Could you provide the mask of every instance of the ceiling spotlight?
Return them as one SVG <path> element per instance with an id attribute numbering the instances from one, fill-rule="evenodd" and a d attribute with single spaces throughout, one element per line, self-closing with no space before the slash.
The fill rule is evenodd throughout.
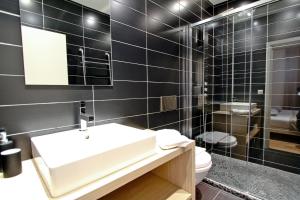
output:
<path id="1" fill-rule="evenodd" d="M 172 11 L 175 12 L 179 12 L 179 11 L 184 9 L 187 5 L 187 2 L 185 1 L 181 1 L 177 3 L 175 3 L 172 7 Z"/>
<path id="2" fill-rule="evenodd" d="M 248 12 L 247 15 L 248 16 L 250 17 L 252 15 L 251 12 Z"/>
<path id="3" fill-rule="evenodd" d="M 92 26 L 95 25 L 96 21 L 96 20 L 93 16 L 89 16 L 86 21 L 88 25 Z"/>

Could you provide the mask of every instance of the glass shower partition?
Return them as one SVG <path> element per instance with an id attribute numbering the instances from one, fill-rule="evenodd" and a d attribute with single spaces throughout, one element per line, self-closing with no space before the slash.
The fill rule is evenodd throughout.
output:
<path id="1" fill-rule="evenodd" d="M 300 103 L 300 80 L 299 76 L 300 66 L 300 0 L 278 0 L 265 2 L 261 5 L 244 10 L 240 9 L 234 13 L 230 10 L 210 20 L 205 20 L 191 27 L 192 36 L 191 49 L 198 49 L 190 54 L 192 70 L 192 121 L 191 125 L 192 135 L 198 146 L 205 147 L 212 156 L 213 166 L 205 180 L 220 183 L 234 189 L 259 197 L 267 199 L 293 199 L 300 191 L 299 185 L 295 182 L 300 180 Z M 276 194 L 285 194 L 285 198 Z M 274 192 L 275 187 L 279 192 Z M 220 141 L 220 137 L 226 138 Z"/>
<path id="2" fill-rule="evenodd" d="M 201 113 L 200 123 L 202 126 L 194 132 L 197 133 L 196 140 L 198 145 L 206 148 L 208 152 L 212 153 L 213 165 L 217 165 L 225 170 L 227 176 L 224 176 L 224 171 L 215 171 L 209 174 L 209 179 L 246 192 L 249 191 L 246 184 L 248 175 L 247 166 L 249 159 L 249 152 L 250 138 L 253 132 L 253 126 L 250 125 L 253 119 L 251 111 L 248 105 L 252 105 L 251 93 L 252 67 L 252 40 L 253 9 L 249 9 L 236 14 L 227 16 L 193 27 L 194 37 L 196 37 L 198 48 L 201 49 L 203 58 L 202 66 L 197 65 L 197 76 L 193 76 L 193 88 L 201 88 L 192 92 L 197 101 L 198 109 Z M 231 159 L 243 160 L 247 162 L 241 162 L 240 169 L 243 176 L 237 177 L 231 172 L 232 164 Z M 222 143 L 213 144 L 206 141 L 212 141 L 216 142 L 219 137 L 223 137 Z"/>

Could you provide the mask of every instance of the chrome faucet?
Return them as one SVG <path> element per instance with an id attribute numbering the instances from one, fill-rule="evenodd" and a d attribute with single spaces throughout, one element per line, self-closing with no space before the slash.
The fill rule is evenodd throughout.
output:
<path id="1" fill-rule="evenodd" d="M 87 126 L 88 122 L 92 121 L 94 120 L 94 116 L 90 115 L 87 115 L 86 112 L 86 102 L 82 101 L 80 103 L 80 131 L 85 131 L 87 130 Z"/>
<path id="2" fill-rule="evenodd" d="M 4 128 L 0 128 L 0 144 L 4 144 L 8 142 L 6 130 Z"/>

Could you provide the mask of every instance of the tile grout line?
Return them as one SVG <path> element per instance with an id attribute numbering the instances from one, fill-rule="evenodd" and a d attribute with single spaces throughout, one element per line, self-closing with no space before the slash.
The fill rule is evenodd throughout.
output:
<path id="1" fill-rule="evenodd" d="M 219 190 L 215 196 L 215 197 L 211 199 L 214 200 L 215 200 L 222 191 L 220 188 Z"/>
<path id="2" fill-rule="evenodd" d="M 147 89 L 146 87 L 147 93 L 147 111 L 146 109 L 147 115 L 147 129 L 151 128 L 150 127 L 150 123 L 149 110 L 149 72 L 148 51 L 148 20 L 148 0 L 144 0 L 145 8 L 145 24 L 146 34 L 145 33 L 146 40 L 145 38 L 146 45 L 145 43 L 146 49 L 145 53 L 146 59 L 146 75 Z"/>

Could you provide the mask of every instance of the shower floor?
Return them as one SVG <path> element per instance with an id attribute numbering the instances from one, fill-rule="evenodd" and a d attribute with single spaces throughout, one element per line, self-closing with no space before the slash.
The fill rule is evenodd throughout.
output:
<path id="1" fill-rule="evenodd" d="M 295 174 L 272 168 L 265 166 L 228 157 L 212 153 L 212 159 L 213 165 L 207 176 L 207 178 L 245 193 L 249 193 L 249 194 L 262 199 L 273 200 L 299 200 L 300 190 L 300 175 Z"/>

